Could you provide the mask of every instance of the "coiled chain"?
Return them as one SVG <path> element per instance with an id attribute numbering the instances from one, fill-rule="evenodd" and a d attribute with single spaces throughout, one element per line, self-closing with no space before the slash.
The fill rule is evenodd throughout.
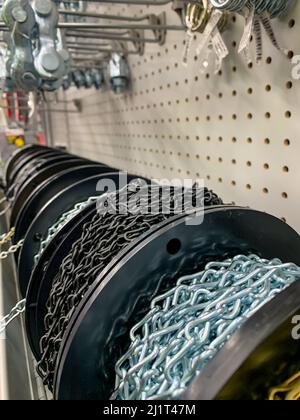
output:
<path id="1" fill-rule="evenodd" d="M 99 204 L 98 211 L 101 206 L 101 212 L 95 215 L 92 221 L 84 226 L 81 238 L 74 243 L 70 252 L 63 261 L 58 273 L 53 282 L 47 305 L 47 313 L 44 320 L 46 333 L 39 342 L 42 356 L 38 366 L 38 371 L 49 388 L 52 389 L 57 357 L 62 339 L 75 309 L 91 285 L 102 271 L 122 249 L 153 227 L 174 215 L 177 206 L 183 193 L 181 188 L 181 194 L 173 188 L 173 197 L 170 203 L 169 212 L 162 213 L 161 192 L 161 187 L 151 187 L 151 207 L 158 207 L 158 214 L 140 214 L 139 209 L 149 204 L 149 192 L 147 188 L 139 193 L 139 205 L 131 206 L 130 212 L 124 210 L 130 199 L 137 192 L 131 190 L 132 186 L 105 196 Z M 192 188 L 192 199 L 204 206 L 223 204 L 221 200 L 212 192 L 205 189 Z"/>
<path id="2" fill-rule="evenodd" d="M 150 311 L 130 332 L 130 348 L 116 364 L 116 390 L 111 399 L 121 400 L 176 399 L 187 387 L 193 379 L 224 345 L 243 323 L 264 305 L 293 282 L 300 279 L 300 268 L 293 264 L 284 264 L 278 259 L 269 261 L 254 255 L 248 256 L 239 255 L 224 262 L 214 262 L 207 264 L 204 271 L 193 275 L 183 277 L 178 280 L 176 287 L 152 301 Z"/>
<path id="3" fill-rule="evenodd" d="M 56 221 L 54 225 L 49 228 L 48 233 L 46 238 L 42 240 L 40 244 L 40 248 L 38 252 L 34 258 L 35 264 L 37 264 L 42 254 L 47 246 L 58 232 L 71 220 L 79 213 L 90 204 L 96 201 L 100 197 L 91 197 L 87 200 L 83 202 L 78 203 L 69 211 L 65 213 Z"/>

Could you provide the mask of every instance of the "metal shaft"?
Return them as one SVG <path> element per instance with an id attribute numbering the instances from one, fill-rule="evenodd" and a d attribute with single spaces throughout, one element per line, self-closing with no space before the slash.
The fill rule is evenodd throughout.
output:
<path id="1" fill-rule="evenodd" d="M 158 43 L 158 40 L 156 39 L 132 37 L 128 37 L 107 35 L 107 33 L 99 33 L 81 32 L 79 33 L 67 33 L 66 36 L 74 38 L 75 37 L 85 39 L 94 39 L 96 38 L 104 40 L 111 40 L 127 42 L 131 42 L 152 43 Z"/>
<path id="2" fill-rule="evenodd" d="M 112 20 L 126 21 L 139 22 L 149 19 L 150 15 L 146 15 L 139 17 L 121 16 L 113 15 L 101 14 L 89 12 L 84 12 L 69 10 L 61 10 L 60 8 L 59 13 L 62 15 L 66 15 L 83 17 L 94 18 Z"/>
<path id="3" fill-rule="evenodd" d="M 108 29 L 119 30 L 161 30 L 180 31 L 184 31 L 187 29 L 183 26 L 173 25 L 153 25 L 149 24 L 145 25 L 131 25 L 121 24 L 118 25 L 108 24 L 90 23 L 84 22 L 59 22 L 58 28 L 63 29 L 100 29 L 104 30 Z M 4 22 L 0 22 L 0 29 L 6 28 L 6 24 Z"/>

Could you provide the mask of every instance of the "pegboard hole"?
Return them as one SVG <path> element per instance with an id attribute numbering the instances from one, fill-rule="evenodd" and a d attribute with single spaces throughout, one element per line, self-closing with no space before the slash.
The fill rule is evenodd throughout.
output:
<path id="1" fill-rule="evenodd" d="M 266 85 L 265 90 L 268 92 L 270 92 L 272 89 L 271 85 Z"/>
<path id="2" fill-rule="evenodd" d="M 250 167 L 252 166 L 252 162 L 251 161 L 247 161 L 247 166 Z"/>
<path id="3" fill-rule="evenodd" d="M 264 194 L 268 194 L 269 192 L 268 188 L 263 188 L 263 192 Z"/>
<path id="4" fill-rule="evenodd" d="M 270 168 L 269 164 L 265 163 L 263 167 L 264 167 L 265 170 L 268 170 Z"/>
<path id="5" fill-rule="evenodd" d="M 295 19 L 290 19 L 288 24 L 289 28 L 293 28 L 295 25 Z"/>
<path id="6" fill-rule="evenodd" d="M 290 146 L 291 143 L 289 139 L 285 139 L 284 141 L 284 145 L 286 146 Z"/>
<path id="7" fill-rule="evenodd" d="M 286 84 L 286 88 L 288 89 L 292 89 L 293 85 L 292 81 L 288 81 Z"/>
<path id="8" fill-rule="evenodd" d="M 284 166 L 283 168 L 283 172 L 288 173 L 289 171 L 289 167 L 288 166 Z"/>
<path id="9" fill-rule="evenodd" d="M 285 113 L 285 117 L 289 119 L 289 117 L 290 119 L 292 115 L 291 111 L 286 111 Z"/>
<path id="10" fill-rule="evenodd" d="M 248 190 L 251 190 L 252 188 L 253 187 L 249 184 L 247 184 L 246 187 Z"/>
<path id="11" fill-rule="evenodd" d="M 282 198 L 284 199 L 288 199 L 288 194 L 285 192 L 282 193 Z"/>

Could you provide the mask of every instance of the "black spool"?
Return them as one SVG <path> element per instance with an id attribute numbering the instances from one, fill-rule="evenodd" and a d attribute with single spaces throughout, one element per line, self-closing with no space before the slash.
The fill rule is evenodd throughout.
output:
<path id="1" fill-rule="evenodd" d="M 77 165 L 61 172 L 44 181 L 39 187 L 35 189 L 24 204 L 15 221 L 15 234 L 13 239 L 15 243 L 24 238 L 31 223 L 42 207 L 58 193 L 65 188 L 80 180 L 84 179 L 86 177 L 105 172 L 107 168 L 100 165 L 96 165 L 91 162 L 84 162 L 83 164 Z"/>
<path id="2" fill-rule="evenodd" d="M 44 319 L 46 312 L 46 305 L 51 288 L 53 279 L 58 272 L 61 264 L 64 258 L 70 251 L 72 246 L 82 235 L 82 229 L 84 225 L 91 222 L 97 211 L 96 203 L 92 203 L 81 211 L 69 221 L 66 224 L 53 238 L 43 252 L 38 262 L 32 272 L 27 292 L 26 309 L 26 320 L 27 332 L 32 351 L 38 361 L 41 357 L 39 345 L 40 339 L 45 334 Z M 102 176 L 102 178 L 113 180 L 118 188 L 119 182 L 119 173 L 109 173 Z M 128 183 L 136 177 L 128 175 Z"/>
<path id="3" fill-rule="evenodd" d="M 59 158 L 54 158 L 56 163 L 48 162 L 45 168 L 41 168 L 34 176 L 24 182 L 17 192 L 15 199 L 12 206 L 10 221 L 12 226 L 14 226 L 19 214 L 21 213 L 24 206 L 26 206 L 27 202 L 32 194 L 34 194 L 43 187 L 45 181 L 48 182 L 52 182 L 52 177 L 58 178 L 59 174 L 69 169 L 78 167 L 83 165 L 87 162 L 81 159 L 72 157 L 67 155 L 68 156 L 62 156 Z"/>
<path id="4" fill-rule="evenodd" d="M 247 209 L 225 206 L 206 209 L 204 221 L 200 226 L 186 226 L 183 216 L 177 216 L 127 248 L 108 265 L 85 295 L 72 317 L 62 343 L 56 368 L 56 376 L 54 388 L 56 399 L 108 399 L 113 391 L 114 365 L 118 358 L 128 347 L 128 334 L 130 329 L 145 313 L 149 307 L 149 302 L 163 275 L 165 284 L 161 289 L 166 286 L 167 280 L 176 280 L 179 276 L 193 272 L 203 268 L 206 262 L 236 255 L 238 253 L 254 253 L 269 259 L 277 257 L 284 262 L 293 262 L 300 265 L 300 239 L 298 234 L 286 224 L 270 215 Z M 175 241 L 181 245 L 176 247 L 178 252 L 170 252 L 170 244 Z M 142 294 L 147 295 L 147 299 L 139 299 Z"/>
<path id="5" fill-rule="evenodd" d="M 5 179 L 7 184 L 10 177 L 11 172 L 18 161 L 23 159 L 24 158 L 29 154 L 35 151 L 45 148 L 49 150 L 50 148 L 38 145 L 27 145 L 19 149 L 18 149 L 12 154 L 5 167 Z"/>
<path id="6" fill-rule="evenodd" d="M 40 150 L 34 151 L 33 151 L 25 157 L 16 163 L 10 173 L 7 183 L 10 187 L 13 184 L 16 178 L 25 167 L 30 164 L 33 160 L 45 158 L 48 156 L 46 155 L 51 155 L 57 152 L 53 152 L 53 149 L 47 149 L 41 148 Z M 63 152 L 58 151 L 57 153 L 59 154 L 63 154 Z"/>
<path id="7" fill-rule="evenodd" d="M 18 265 L 19 273 L 19 284 L 22 295 L 25 297 L 34 264 L 34 257 L 39 251 L 40 238 L 46 237 L 49 229 L 59 218 L 63 213 L 72 209 L 76 203 L 86 200 L 93 195 L 97 195 L 96 188 L 98 181 L 106 177 L 107 169 L 102 167 L 96 167 L 95 171 L 93 166 L 90 166 L 91 171 L 83 170 L 81 179 L 68 185 L 66 188 L 62 189 L 49 199 L 36 215 L 26 232 L 23 246 L 20 253 Z M 109 176 L 112 174 L 108 172 Z"/>

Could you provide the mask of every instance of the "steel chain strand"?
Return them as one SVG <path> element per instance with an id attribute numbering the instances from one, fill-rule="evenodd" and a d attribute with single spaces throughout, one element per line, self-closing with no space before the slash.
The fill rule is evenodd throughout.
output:
<path id="1" fill-rule="evenodd" d="M 300 400 L 300 372 L 298 372 L 298 373 L 294 375 L 282 384 L 271 389 L 269 395 L 269 400 L 273 401 L 276 400 Z"/>
<path id="2" fill-rule="evenodd" d="M 15 182 L 11 185 L 6 194 L 6 200 L 11 203 L 14 202 L 15 199 L 19 189 L 26 181 L 29 177 L 33 175 L 46 161 L 45 159 L 37 159 L 30 163 L 30 164 L 27 168 L 27 166 L 22 170 L 20 172 L 16 177 Z"/>
<path id="3" fill-rule="evenodd" d="M 281 292 L 295 281 L 300 280 L 300 268 L 293 264 L 283 264 L 279 259 L 267 260 L 254 255 L 247 256 L 239 255 L 223 262 L 208 263 L 202 272 L 179 278 L 175 287 L 152 300 L 149 311 L 131 330 L 129 336 L 131 344 L 128 350 L 115 365 L 116 374 L 115 391 L 111 398 L 121 400 L 131 400 L 176 399 L 184 392 L 194 378 L 225 344 L 229 339 L 243 324 L 248 319 L 275 296 Z"/>
<path id="4" fill-rule="evenodd" d="M 23 245 L 24 244 L 24 240 L 20 240 L 17 244 L 13 245 L 6 251 L 2 251 L 0 254 L 0 260 L 6 259 L 7 258 L 12 254 L 16 253 Z"/>
<path id="5" fill-rule="evenodd" d="M 14 227 L 10 229 L 10 231 L 0 236 L 0 246 L 4 245 L 5 244 L 10 241 L 10 239 L 14 236 L 15 232 L 15 228 Z"/>
<path id="6" fill-rule="evenodd" d="M 55 367 L 61 341 L 73 312 L 95 279 L 113 258 L 126 246 L 156 225 L 171 217 L 181 204 L 182 190 L 180 195 L 173 187 L 171 205 L 161 201 L 161 189 L 151 187 L 151 203 L 149 200 L 148 190 L 139 195 L 139 205 L 131 206 L 129 215 L 126 206 L 136 191 L 131 192 L 129 187 L 101 198 L 101 212 L 95 215 L 91 222 L 83 227 L 81 238 L 73 244 L 71 251 L 65 258 L 53 282 L 47 305 L 47 312 L 44 322 L 46 332 L 40 342 L 40 346 L 42 357 L 38 364 L 38 371 L 45 383 L 52 391 Z M 214 193 L 205 189 L 194 188 L 191 194 L 193 203 L 198 201 L 203 206 L 222 204 L 222 200 Z M 148 208 L 151 204 L 151 208 L 159 209 L 158 214 L 139 214 L 139 208 Z M 127 192 L 129 197 L 127 202 Z"/>
<path id="7" fill-rule="evenodd" d="M 87 200 L 83 202 L 77 203 L 73 208 L 62 215 L 54 224 L 54 225 L 49 228 L 47 236 L 43 239 L 42 239 L 40 243 L 40 247 L 38 253 L 34 256 L 35 265 L 38 262 L 43 252 L 47 246 L 51 241 L 56 234 L 71 220 L 79 213 L 90 204 L 96 201 L 99 196 L 92 196 Z"/>
<path id="8" fill-rule="evenodd" d="M 17 304 L 10 312 L 10 313 L 0 320 L 0 339 L 1 337 L 1 336 L 5 331 L 8 325 L 16 318 L 25 311 L 26 301 L 26 299 L 24 299 L 17 303 Z"/>

